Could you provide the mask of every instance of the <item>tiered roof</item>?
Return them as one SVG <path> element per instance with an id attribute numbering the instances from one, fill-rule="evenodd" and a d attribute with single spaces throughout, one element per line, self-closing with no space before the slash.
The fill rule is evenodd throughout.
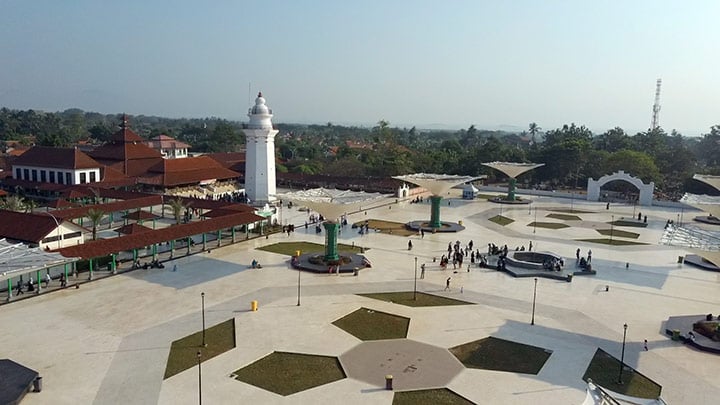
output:
<path id="1" fill-rule="evenodd" d="M 173 186 L 196 183 L 205 180 L 219 179 L 217 180 L 236 178 L 240 175 L 237 172 L 224 168 L 215 160 L 207 156 L 200 156 L 181 159 L 164 159 L 148 169 L 148 173 L 138 179 L 139 183 L 146 184 L 168 186 Z"/>
<path id="2" fill-rule="evenodd" d="M 83 152 L 75 148 L 59 148 L 39 146 L 35 146 L 28 150 L 13 161 L 13 165 L 45 167 L 72 170 L 81 169 L 100 168 L 102 165 Z"/>

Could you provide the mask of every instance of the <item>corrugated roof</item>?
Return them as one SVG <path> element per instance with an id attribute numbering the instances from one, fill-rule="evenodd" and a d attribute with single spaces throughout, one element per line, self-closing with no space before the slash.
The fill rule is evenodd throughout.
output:
<path id="1" fill-rule="evenodd" d="M 100 168 L 101 164 L 93 159 L 89 156 L 76 148 L 59 148 L 39 146 L 35 146 L 28 150 L 17 158 L 13 163 L 13 165 L 31 166 L 66 169 L 70 170 L 79 169 Z"/>
<path id="2" fill-rule="evenodd" d="M 89 210 L 92 209 L 100 210 L 106 213 L 117 212 L 139 208 L 148 207 L 162 204 L 162 196 L 158 195 L 150 196 L 129 200 L 119 201 L 103 204 L 88 205 L 81 207 L 54 211 L 53 213 L 56 217 L 66 219 L 72 219 L 86 217 Z"/>
<path id="3" fill-rule="evenodd" d="M 0 239 L 0 268 L 2 268 L 2 273 L 0 273 L 0 281 L 4 281 L 16 276 L 44 268 L 61 265 L 65 263 L 69 263 L 77 259 L 73 257 L 63 256 L 57 253 L 45 251 L 39 248 L 31 248 L 24 244 L 20 243 L 12 243 L 4 239 Z"/>
<path id="4" fill-rule="evenodd" d="M 166 228 L 137 234 L 121 236 L 116 238 L 91 241 L 84 244 L 62 248 L 56 251 L 66 257 L 80 257 L 84 259 L 102 257 L 123 251 L 128 251 L 168 241 L 186 238 L 190 236 L 213 232 L 231 227 L 258 222 L 265 219 L 253 213 L 238 213 L 236 214 L 173 226 Z"/>

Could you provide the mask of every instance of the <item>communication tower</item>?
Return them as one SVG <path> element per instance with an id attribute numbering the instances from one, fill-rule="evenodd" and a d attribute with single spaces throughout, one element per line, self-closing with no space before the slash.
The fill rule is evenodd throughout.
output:
<path id="1" fill-rule="evenodd" d="M 661 108 L 660 103 L 660 95 L 661 89 L 662 79 L 658 78 L 656 82 L 656 86 L 655 99 L 654 104 L 652 110 L 652 117 L 650 129 L 653 130 L 659 127 L 659 113 Z"/>

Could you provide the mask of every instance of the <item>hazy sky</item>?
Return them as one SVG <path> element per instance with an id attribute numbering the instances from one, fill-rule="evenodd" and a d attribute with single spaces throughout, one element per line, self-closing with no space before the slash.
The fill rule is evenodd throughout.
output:
<path id="1" fill-rule="evenodd" d="M 275 112 L 275 122 L 336 123 L 372 124 L 383 118 L 398 126 L 441 124 L 457 128 L 511 125 L 526 128 L 529 122 L 536 122 L 544 129 L 552 129 L 573 121 L 600 132 L 617 125 L 631 132 L 649 128 L 656 78 L 663 78 L 660 123 L 666 130 L 677 129 L 690 136 L 706 132 L 720 120 L 720 1 L 587 1 L 571 0 L 501 1 L 291 0 L 287 1 L 33 0 L 0 0 L 0 106 L 56 111 L 74 107 L 91 111 L 185 117 L 215 116 L 235 120 L 246 120 L 249 84 L 254 94 L 261 89 Z"/>

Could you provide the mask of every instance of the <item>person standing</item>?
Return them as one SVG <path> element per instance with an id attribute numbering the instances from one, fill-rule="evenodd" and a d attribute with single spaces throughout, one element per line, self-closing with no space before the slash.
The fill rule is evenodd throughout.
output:
<path id="1" fill-rule="evenodd" d="M 588 253 L 587 263 L 591 263 L 592 255 L 592 250 L 590 249 L 589 248 Z"/>
<path id="2" fill-rule="evenodd" d="M 23 288 L 23 284 L 22 280 L 19 280 L 17 283 L 17 289 L 16 296 L 18 296 L 24 294 Z"/>
<path id="3" fill-rule="evenodd" d="M 644 346 L 643 346 L 645 351 L 646 351 L 650 350 L 648 348 L 648 343 L 647 339 L 644 339 Z"/>
<path id="4" fill-rule="evenodd" d="M 421 272 L 420 279 L 424 279 L 425 275 L 425 272 L 426 266 L 424 262 L 422 265 L 421 263 Z"/>
<path id="5" fill-rule="evenodd" d="M 450 285 L 451 277 L 448 277 L 446 280 L 446 285 L 444 291 L 446 291 L 450 290 Z"/>
<path id="6" fill-rule="evenodd" d="M 533 247 L 533 244 L 531 240 L 529 243 L 529 246 L 528 251 L 532 251 Z"/>
<path id="7" fill-rule="evenodd" d="M 579 263 L 580 257 L 580 248 L 577 248 L 576 253 L 576 259 Z"/>
<path id="8" fill-rule="evenodd" d="M 45 288 L 49 287 L 49 285 L 52 280 L 51 276 L 49 272 L 49 270 L 46 274 L 45 280 L 46 284 Z"/>

